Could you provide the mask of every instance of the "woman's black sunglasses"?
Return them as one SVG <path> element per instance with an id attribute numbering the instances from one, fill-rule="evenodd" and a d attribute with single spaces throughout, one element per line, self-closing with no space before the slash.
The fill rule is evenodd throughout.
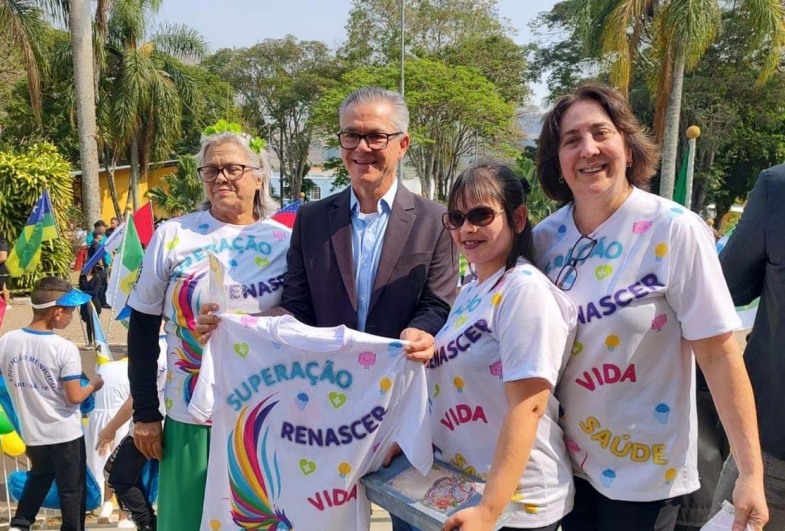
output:
<path id="1" fill-rule="evenodd" d="M 484 206 L 480 206 L 472 209 L 464 214 L 463 212 L 456 210 L 447 211 L 442 216 L 442 221 L 445 228 L 449 230 L 457 230 L 467 221 L 474 226 L 479 227 L 487 226 L 492 223 L 496 216 L 504 211 L 497 211 L 490 207 Z"/>

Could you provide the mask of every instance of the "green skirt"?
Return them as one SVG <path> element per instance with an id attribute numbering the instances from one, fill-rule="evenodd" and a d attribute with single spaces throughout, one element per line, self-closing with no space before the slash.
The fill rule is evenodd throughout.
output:
<path id="1" fill-rule="evenodd" d="M 163 447 L 164 457 L 160 464 L 160 475 L 159 482 L 157 528 L 166 531 L 197 531 L 200 527 L 204 501 L 210 440 L 210 427 L 179 422 L 168 418 L 164 423 L 163 438 Z"/>

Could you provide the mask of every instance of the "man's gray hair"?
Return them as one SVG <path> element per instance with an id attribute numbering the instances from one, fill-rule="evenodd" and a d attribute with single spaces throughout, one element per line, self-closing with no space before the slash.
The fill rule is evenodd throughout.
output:
<path id="1" fill-rule="evenodd" d="M 345 111 L 351 104 L 385 102 L 390 104 L 393 109 L 392 121 L 396 130 L 408 135 L 409 121 L 410 120 L 409 111 L 405 99 L 400 93 L 377 87 L 370 86 L 357 89 L 349 94 L 342 102 L 339 108 L 339 119 L 342 119 Z"/>
<path id="2" fill-rule="evenodd" d="M 195 157 L 197 162 L 197 167 L 203 166 L 208 148 L 231 142 L 242 148 L 246 155 L 249 165 L 261 168 L 248 173 L 261 175 L 262 183 L 254 198 L 254 209 L 259 215 L 261 220 L 278 210 L 278 203 L 272 199 L 269 192 L 272 175 L 270 160 L 266 150 L 257 153 L 249 147 L 251 138 L 247 135 L 235 133 L 230 131 L 224 131 L 215 134 L 203 136 L 201 140 L 201 148 Z M 206 197 L 196 208 L 201 211 L 209 210 L 212 205 Z M 202 183 L 206 186 L 210 183 Z"/>

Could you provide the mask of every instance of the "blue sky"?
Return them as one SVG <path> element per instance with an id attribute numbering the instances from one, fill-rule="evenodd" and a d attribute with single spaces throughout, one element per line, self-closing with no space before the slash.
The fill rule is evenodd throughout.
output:
<path id="1" fill-rule="evenodd" d="M 158 15 L 158 22 L 185 24 L 199 31 L 207 40 L 212 51 L 225 47 L 247 47 L 267 38 L 280 38 L 290 34 L 302 40 L 320 40 L 335 48 L 344 41 L 344 28 L 351 5 L 351 0 L 164 0 Z M 498 9 L 501 16 L 507 18 L 518 33 L 515 40 L 522 45 L 533 40 L 527 24 L 540 12 L 549 10 L 557 0 L 498 0 Z M 544 86 L 538 84 L 535 88 L 535 101 L 540 101 L 546 94 Z"/>

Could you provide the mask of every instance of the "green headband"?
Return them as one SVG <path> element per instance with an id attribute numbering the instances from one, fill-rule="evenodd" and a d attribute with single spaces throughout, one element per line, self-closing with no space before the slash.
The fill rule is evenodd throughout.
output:
<path id="1" fill-rule="evenodd" d="M 265 146 L 265 140 L 257 136 L 253 137 L 243 132 L 240 124 L 221 119 L 215 124 L 204 129 L 203 133 L 203 137 L 209 136 L 225 132 L 230 132 L 247 139 L 249 142 L 249 148 L 259 155 Z"/>

